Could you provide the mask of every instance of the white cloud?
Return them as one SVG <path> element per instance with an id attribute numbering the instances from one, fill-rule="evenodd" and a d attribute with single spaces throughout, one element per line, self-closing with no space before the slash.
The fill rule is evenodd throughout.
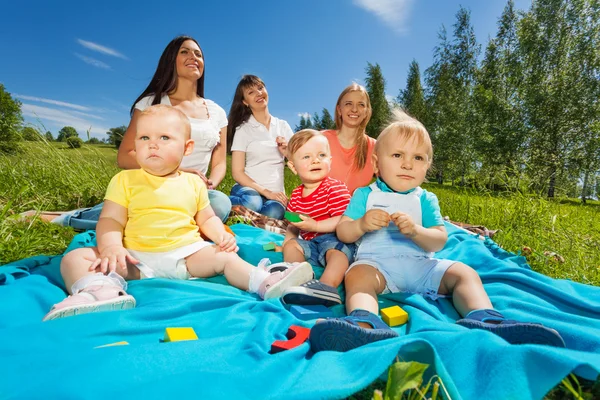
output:
<path id="1" fill-rule="evenodd" d="M 79 58 L 86 63 L 99 68 L 106 69 L 110 70 L 111 68 L 109 65 L 103 62 L 90 57 L 84 56 L 80 54 L 76 53 L 74 53 L 75 56 Z"/>
<path id="2" fill-rule="evenodd" d="M 128 60 L 126 56 L 115 50 L 92 42 L 83 40 L 81 39 L 77 39 L 77 42 L 81 45 L 93 51 L 100 52 L 100 53 Z"/>
<path id="3" fill-rule="evenodd" d="M 302 118 L 303 116 L 305 119 L 309 119 L 311 118 L 311 114 L 307 112 L 302 112 L 304 113 L 298 113 L 297 116 Z"/>
<path id="4" fill-rule="evenodd" d="M 21 109 L 23 114 L 37 122 L 48 122 L 52 125 L 60 129 L 64 126 L 72 126 L 77 130 L 81 138 L 85 140 L 87 139 L 87 131 L 89 130 L 90 134 L 103 135 L 108 131 L 108 128 L 96 125 L 96 124 L 80 116 L 85 116 L 98 119 L 102 119 L 103 118 L 75 111 L 65 111 L 52 108 L 23 103 Z"/>
<path id="5" fill-rule="evenodd" d="M 398 33 L 405 33 L 408 29 L 407 23 L 410 13 L 413 0 L 353 0 L 354 4 L 374 14 Z"/>
<path id="6" fill-rule="evenodd" d="M 91 108 L 75 104 L 60 101 L 51 99 L 42 98 L 31 96 L 16 94 L 14 96 L 24 100 L 28 100 L 30 101 L 46 103 L 70 108 L 81 111 L 91 111 Z"/>

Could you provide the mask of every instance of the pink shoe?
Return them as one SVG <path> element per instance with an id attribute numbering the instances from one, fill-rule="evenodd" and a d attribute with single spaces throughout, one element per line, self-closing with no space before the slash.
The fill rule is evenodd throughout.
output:
<path id="1" fill-rule="evenodd" d="M 94 312 L 120 310 L 134 308 L 136 304 L 135 299 L 121 288 L 113 285 L 94 285 L 87 287 L 75 294 L 69 296 L 64 300 L 59 303 L 54 305 L 50 311 L 42 320 L 47 321 L 65 317 Z"/>
<path id="2" fill-rule="evenodd" d="M 271 273 L 268 277 L 264 279 L 259 288 L 258 293 L 261 298 L 266 299 L 280 297 L 287 288 L 300 285 L 312 279 L 314 275 L 313 273 L 312 266 L 307 262 L 303 262 L 301 263 L 279 263 L 271 265 L 266 269 Z"/>

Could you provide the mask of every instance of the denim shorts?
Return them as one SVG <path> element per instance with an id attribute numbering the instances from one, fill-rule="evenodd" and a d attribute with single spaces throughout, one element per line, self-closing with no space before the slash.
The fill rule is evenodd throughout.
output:
<path id="1" fill-rule="evenodd" d="M 378 270 L 383 275 L 386 280 L 386 287 L 382 294 L 388 293 L 403 292 L 419 294 L 435 300 L 439 297 L 438 290 L 444 275 L 448 268 L 457 261 L 407 255 L 398 257 L 382 256 L 376 260 L 370 259 L 363 259 L 357 260 L 347 269 L 346 274 L 357 265 L 368 265 Z"/>
<path id="2" fill-rule="evenodd" d="M 333 249 L 338 250 L 345 254 L 348 259 L 349 265 L 353 261 L 356 248 L 355 244 L 347 244 L 340 241 L 337 237 L 335 233 L 328 233 L 316 237 L 309 241 L 298 238 L 296 240 L 303 250 L 306 261 L 315 266 L 326 267 L 326 251 Z"/>

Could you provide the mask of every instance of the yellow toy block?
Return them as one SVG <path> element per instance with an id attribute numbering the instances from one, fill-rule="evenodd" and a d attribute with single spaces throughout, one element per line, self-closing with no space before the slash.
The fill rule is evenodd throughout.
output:
<path id="1" fill-rule="evenodd" d="M 129 343 L 125 341 L 119 341 L 121 342 L 117 342 L 109 344 L 98 346 L 94 348 L 102 348 L 107 347 L 118 346 L 129 345 Z"/>
<path id="2" fill-rule="evenodd" d="M 408 320 L 408 313 L 398 306 L 393 306 L 391 307 L 385 308 L 381 310 L 381 314 L 383 321 L 391 327 L 400 325 L 405 324 Z"/>
<path id="3" fill-rule="evenodd" d="M 194 340 L 199 340 L 193 328 L 189 327 L 179 327 L 175 328 L 166 328 L 163 342 L 172 342 Z"/>

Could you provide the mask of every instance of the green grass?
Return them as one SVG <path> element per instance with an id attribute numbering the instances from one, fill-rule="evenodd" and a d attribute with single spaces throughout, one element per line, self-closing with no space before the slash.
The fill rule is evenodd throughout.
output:
<path id="1" fill-rule="evenodd" d="M 30 209 L 43 210 L 66 210 L 95 205 L 102 200 L 107 185 L 112 176 L 118 172 L 115 149 L 105 145 L 85 145 L 80 149 L 68 149 L 64 143 L 24 143 L 24 153 L 13 156 L 0 155 L 0 265 L 27 257 L 42 254 L 53 255 L 62 253 L 76 232 L 72 230 L 36 220 L 20 221 L 19 213 Z M 585 206 L 572 199 L 547 200 L 542 198 L 515 194 L 498 194 L 427 183 L 424 187 L 438 195 L 443 216 L 449 216 L 451 220 L 486 226 L 499 231 L 493 239 L 507 251 L 518 253 L 525 247 L 532 248 L 532 253 L 526 258 L 534 270 L 555 278 L 564 278 L 600 287 L 600 202 L 591 202 Z M 372 399 L 374 389 L 382 389 L 386 385 L 377 380 L 368 388 L 353 395 L 352 399 Z M 575 398 L 564 383 L 548 394 L 548 399 Z M 584 382 L 584 398 L 600 397 L 599 383 Z M 300 181 L 286 168 L 286 190 L 289 194 Z M 234 182 L 229 172 L 219 188 L 227 194 Z"/>

